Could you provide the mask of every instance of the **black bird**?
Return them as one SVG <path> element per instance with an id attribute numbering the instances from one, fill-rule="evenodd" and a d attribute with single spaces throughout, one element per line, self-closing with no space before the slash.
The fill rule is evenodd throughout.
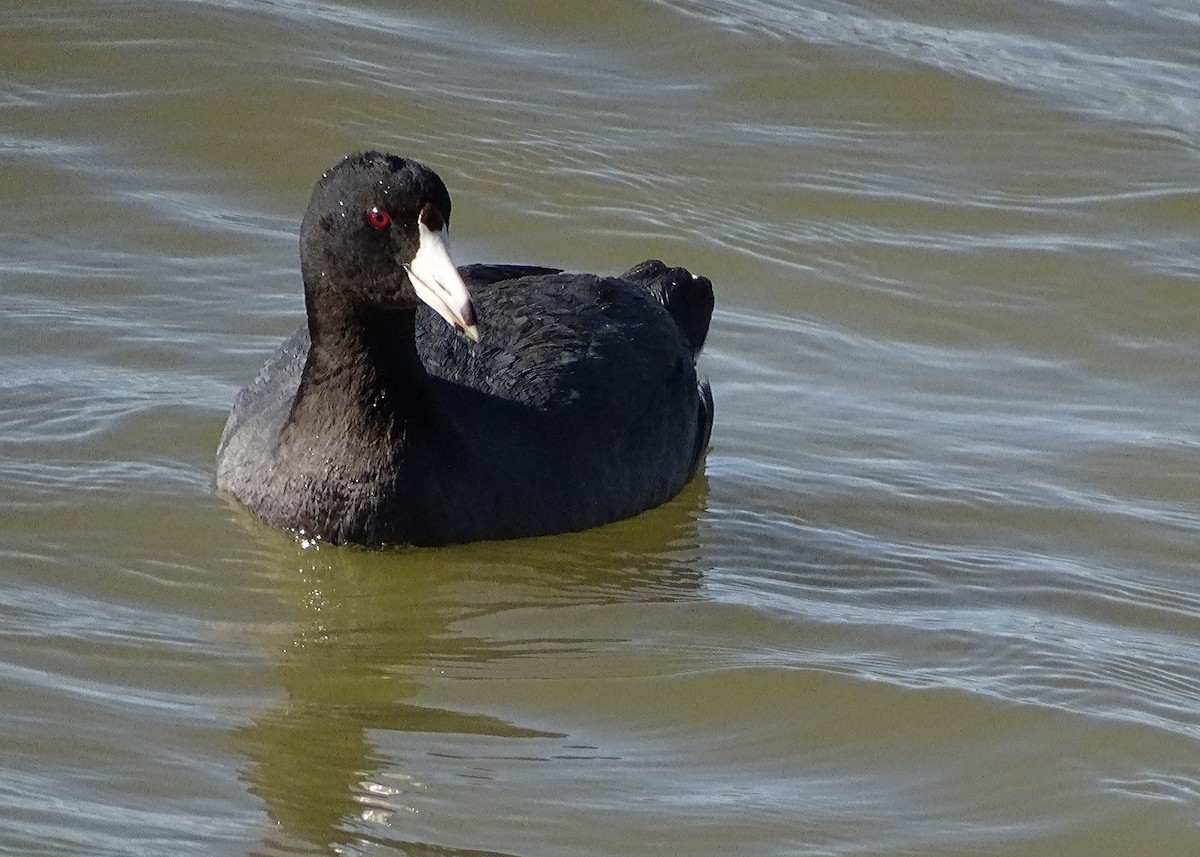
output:
<path id="1" fill-rule="evenodd" d="M 455 269 L 445 244 L 452 203 L 444 184 L 432 170 L 412 160 L 368 151 L 345 158 L 318 181 L 301 226 L 299 243 L 308 323 L 285 341 L 235 402 L 217 449 L 216 483 L 270 524 L 328 542 L 440 544 L 577 531 L 632 516 L 669 500 L 692 478 L 704 458 L 712 423 L 712 391 L 696 375 L 695 360 L 708 331 L 713 305 L 711 282 L 657 261 L 645 262 L 616 278 L 528 266 L 476 265 Z"/>

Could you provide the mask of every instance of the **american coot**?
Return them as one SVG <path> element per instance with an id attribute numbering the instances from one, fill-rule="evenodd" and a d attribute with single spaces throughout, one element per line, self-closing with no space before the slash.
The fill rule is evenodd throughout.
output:
<path id="1" fill-rule="evenodd" d="M 712 421 L 712 392 L 696 376 L 695 359 L 707 333 L 713 305 L 711 282 L 657 261 L 646 261 L 619 277 L 601 277 L 530 266 L 476 265 L 455 269 L 445 246 L 452 202 L 441 179 L 426 166 L 397 156 L 368 152 L 345 158 L 318 181 L 301 226 L 300 248 L 308 323 L 284 343 L 237 398 L 217 449 L 216 483 L 270 524 L 329 542 L 437 544 L 577 531 L 634 515 L 672 498 L 696 472 L 707 448 Z"/>

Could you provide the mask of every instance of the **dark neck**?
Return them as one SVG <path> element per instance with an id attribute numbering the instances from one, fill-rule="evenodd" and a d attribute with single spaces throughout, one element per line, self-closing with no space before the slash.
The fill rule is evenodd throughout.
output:
<path id="1" fill-rule="evenodd" d="M 431 392 L 429 379 L 415 348 L 415 309 L 355 308 L 344 303 L 319 305 L 309 296 L 310 349 L 288 423 L 306 426 L 303 433 L 312 435 L 313 427 L 320 427 L 337 438 L 334 443 L 351 445 L 357 442 L 395 444 L 397 437 L 419 424 L 438 424 L 438 408 Z"/>

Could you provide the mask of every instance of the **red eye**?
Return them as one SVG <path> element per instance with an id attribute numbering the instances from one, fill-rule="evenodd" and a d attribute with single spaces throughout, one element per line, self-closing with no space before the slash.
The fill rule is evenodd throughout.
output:
<path id="1" fill-rule="evenodd" d="M 377 207 L 373 207 L 367 214 L 367 220 L 370 226 L 379 230 L 385 229 L 391 224 L 391 216 L 385 211 Z"/>

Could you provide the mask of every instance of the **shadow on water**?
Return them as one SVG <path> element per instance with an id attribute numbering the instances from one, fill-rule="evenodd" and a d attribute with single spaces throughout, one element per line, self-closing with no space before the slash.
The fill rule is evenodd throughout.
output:
<path id="1" fill-rule="evenodd" d="M 302 549 L 293 542 L 264 561 L 266 575 L 281 597 L 295 606 L 295 620 L 270 627 L 263 645 L 278 652 L 278 676 L 286 697 L 235 735 L 235 744 L 252 761 L 244 776 L 252 792 L 262 799 L 276 828 L 263 843 L 263 854 L 312 848 L 334 854 L 345 843 L 376 839 L 363 831 L 365 783 L 378 781 L 381 773 L 396 777 L 395 761 L 385 762 L 371 740 L 371 732 L 442 733 L 520 740 L 567 737 L 486 715 L 425 706 L 409 701 L 423 688 L 422 678 L 446 668 L 464 669 L 528 652 L 463 634 L 456 626 L 465 620 L 512 610 L 680 600 L 694 596 L 701 579 L 698 522 L 709 496 L 705 479 L 697 479 L 673 502 L 635 518 L 588 532 L 563 536 L 435 549 L 366 550 L 328 547 Z M 436 845 L 404 841 L 403 831 L 392 828 L 398 837 L 379 844 L 411 854 L 468 854 Z M 278 549 L 282 536 L 264 535 Z"/>

